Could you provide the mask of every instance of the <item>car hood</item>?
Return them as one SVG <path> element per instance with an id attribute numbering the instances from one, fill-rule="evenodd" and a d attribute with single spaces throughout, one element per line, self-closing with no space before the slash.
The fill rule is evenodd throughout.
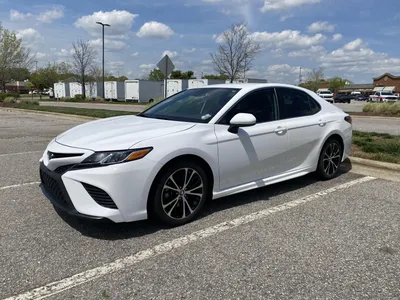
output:
<path id="1" fill-rule="evenodd" d="M 79 125 L 63 133 L 56 137 L 56 142 L 68 146 L 76 148 L 88 149 L 94 151 L 109 151 L 127 149 L 142 141 L 170 134 L 189 129 L 195 125 L 194 123 L 182 122 L 147 118 L 135 116 L 120 116 L 93 121 Z"/>

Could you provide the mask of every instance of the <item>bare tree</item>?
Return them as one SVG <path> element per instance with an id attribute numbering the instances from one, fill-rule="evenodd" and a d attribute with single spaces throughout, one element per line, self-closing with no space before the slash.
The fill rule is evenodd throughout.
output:
<path id="1" fill-rule="evenodd" d="M 225 74 L 229 77 L 230 82 L 232 83 L 234 79 L 242 75 L 251 68 L 251 64 L 255 57 L 261 50 L 261 48 L 259 44 L 255 42 L 253 37 L 247 30 L 246 23 L 243 22 L 233 25 L 218 38 L 221 39 L 221 44 L 215 54 L 210 54 L 215 68 L 218 73 Z"/>
<path id="2" fill-rule="evenodd" d="M 14 32 L 8 30 L 3 28 L 0 23 L 0 86 L 5 92 L 6 84 L 14 80 L 13 76 L 16 76 L 14 70 L 18 68 L 31 68 L 35 60 L 35 55 L 31 55 L 30 48 L 25 48 L 22 44 L 22 39 L 19 39 Z"/>
<path id="3" fill-rule="evenodd" d="M 317 69 L 313 68 L 308 74 L 307 81 L 306 80 L 305 86 L 307 86 L 307 88 L 315 92 L 316 91 L 317 91 L 321 84 L 321 83 L 325 81 L 324 78 L 324 69 L 321 67 Z"/>
<path id="4" fill-rule="evenodd" d="M 81 40 L 77 40 L 79 41 L 73 43 L 73 69 L 74 73 L 78 76 L 78 81 L 82 86 L 82 93 L 84 98 L 86 98 L 86 90 L 85 85 L 87 77 L 91 67 L 94 65 L 95 58 L 97 53 L 91 45 L 89 41 L 86 42 Z"/>

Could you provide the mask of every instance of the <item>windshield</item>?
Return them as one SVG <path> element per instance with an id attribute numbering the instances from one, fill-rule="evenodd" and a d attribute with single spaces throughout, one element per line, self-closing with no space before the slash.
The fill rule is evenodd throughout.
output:
<path id="1" fill-rule="evenodd" d="M 229 100 L 237 94 L 240 89 L 234 88 L 195 88 L 193 89 L 189 89 L 174 95 L 163 101 L 157 104 L 137 116 L 171 120 L 204 123 L 208 123 Z"/>

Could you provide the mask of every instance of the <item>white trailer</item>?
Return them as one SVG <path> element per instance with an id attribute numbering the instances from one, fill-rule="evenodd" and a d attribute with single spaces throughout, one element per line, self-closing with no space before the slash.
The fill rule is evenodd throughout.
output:
<path id="1" fill-rule="evenodd" d="M 70 95 L 69 85 L 68 83 L 58 82 L 59 83 L 54 83 L 54 96 L 57 100 L 58 99 L 65 97 L 69 97 Z"/>
<path id="2" fill-rule="evenodd" d="M 186 79 L 168 79 L 167 82 L 167 97 L 171 96 L 188 88 L 188 80 Z"/>
<path id="3" fill-rule="evenodd" d="M 86 97 L 91 99 L 95 99 L 97 96 L 102 97 L 103 95 L 103 87 L 102 82 L 90 82 L 85 84 L 85 89 Z"/>
<path id="4" fill-rule="evenodd" d="M 163 98 L 163 92 L 164 94 L 163 88 L 164 86 L 163 81 L 141 80 L 125 80 L 125 101 L 131 101 L 143 103 L 153 102 L 157 98 Z"/>
<path id="5" fill-rule="evenodd" d="M 188 83 L 188 88 L 194 88 L 211 85 L 220 84 L 224 84 L 225 82 L 225 80 L 211 79 L 190 79 Z"/>
<path id="6" fill-rule="evenodd" d="M 233 80 L 233 83 L 268 83 L 268 80 L 266 79 L 247 78 L 242 78 L 244 79 L 237 79 Z M 228 80 L 225 81 L 225 83 L 229 84 L 230 82 L 229 78 Z"/>
<path id="7" fill-rule="evenodd" d="M 77 95 L 79 94 L 82 95 L 83 93 L 83 91 L 81 83 L 77 82 L 70 82 L 69 85 L 70 93 L 70 97 L 73 98 Z"/>
<path id="8" fill-rule="evenodd" d="M 108 100 L 112 100 L 125 101 L 125 83 L 121 81 L 106 81 L 104 87 L 105 85 L 105 99 Z"/>

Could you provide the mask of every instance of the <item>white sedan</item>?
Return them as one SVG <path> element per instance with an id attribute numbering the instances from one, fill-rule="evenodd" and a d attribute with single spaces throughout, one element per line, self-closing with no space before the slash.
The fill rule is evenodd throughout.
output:
<path id="1" fill-rule="evenodd" d="M 50 142 L 40 161 L 40 173 L 43 192 L 55 206 L 74 215 L 96 219 L 103 218 L 118 222 L 128 222 L 146 219 L 152 216 L 172 226 L 178 226 L 193 220 L 200 212 L 208 199 L 215 199 L 302 176 L 314 172 L 324 179 L 330 179 L 338 175 L 339 165 L 351 151 L 352 135 L 352 118 L 340 109 L 318 97 L 314 92 L 296 86 L 281 84 L 222 84 L 189 89 L 176 94 L 153 106 L 136 116 L 122 116 L 93 121 L 75 127 L 58 136 Z"/>

